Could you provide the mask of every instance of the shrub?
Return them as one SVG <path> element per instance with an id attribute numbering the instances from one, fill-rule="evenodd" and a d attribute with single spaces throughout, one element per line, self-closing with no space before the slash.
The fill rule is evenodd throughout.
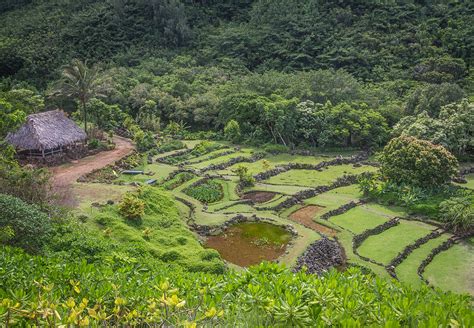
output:
<path id="1" fill-rule="evenodd" d="M 18 198 L 8 195 L 0 194 L 0 227 L 6 234 L 8 231 L 8 237 L 4 241 L 6 244 L 24 248 L 26 250 L 32 252 L 37 252 L 41 250 L 46 243 L 51 234 L 52 230 L 51 222 L 47 215 L 39 210 L 36 206 L 28 204 Z"/>
<path id="2" fill-rule="evenodd" d="M 210 249 L 205 249 L 201 254 L 201 259 L 205 261 L 211 261 L 214 259 L 220 259 L 220 255 L 216 250 Z"/>
<path id="3" fill-rule="evenodd" d="M 457 173 L 458 164 L 456 158 L 442 146 L 435 145 L 430 142 L 410 137 L 401 136 L 393 139 L 387 144 L 379 157 L 382 166 L 381 171 L 383 176 L 394 183 L 425 187 L 434 187 L 442 185 L 450 181 L 453 176 Z"/>
<path id="4" fill-rule="evenodd" d="M 165 262 L 172 262 L 178 260 L 181 256 L 177 251 L 173 250 L 165 252 L 161 255 L 160 259 Z"/>
<path id="5" fill-rule="evenodd" d="M 228 121 L 224 128 L 224 135 L 226 139 L 227 140 L 233 142 L 237 142 L 240 140 L 241 136 L 240 126 L 238 122 L 232 119 Z"/>
<path id="6" fill-rule="evenodd" d="M 182 141 L 178 140 L 168 140 L 170 141 L 163 142 L 158 148 L 158 153 L 163 153 L 175 150 L 186 148 L 186 146 Z"/>
<path id="7" fill-rule="evenodd" d="M 197 144 L 193 149 L 191 153 L 194 156 L 198 156 L 203 155 L 212 151 L 221 148 L 220 144 L 217 143 L 204 140 Z"/>
<path id="8" fill-rule="evenodd" d="M 155 147 L 156 145 L 156 141 L 154 137 L 153 133 L 149 132 L 150 131 L 144 132 L 141 130 L 134 134 L 134 140 L 136 144 L 137 150 L 141 152 L 145 152 Z"/>
<path id="9" fill-rule="evenodd" d="M 178 237 L 177 239 L 176 237 L 176 242 L 177 240 L 178 244 L 182 245 L 186 245 L 188 241 L 188 239 L 184 237 Z"/>
<path id="10" fill-rule="evenodd" d="M 48 204 L 52 195 L 52 190 L 50 181 L 51 177 L 51 173 L 46 169 L 36 169 L 30 166 L 20 167 L 11 167 L 7 168 L 0 168 L 0 189 L 3 193 L 12 195 L 19 198 L 28 203 L 33 203 L 38 205 L 43 208 L 47 207 Z"/>
<path id="11" fill-rule="evenodd" d="M 236 168 L 235 173 L 239 176 L 239 180 L 241 184 L 245 187 L 250 187 L 254 185 L 255 184 L 255 180 L 251 174 L 249 173 L 248 172 L 248 168 L 244 166 L 240 165 Z"/>
<path id="12" fill-rule="evenodd" d="M 120 202 L 118 206 L 119 206 L 119 211 L 122 216 L 130 220 L 138 220 L 144 215 L 145 211 L 145 203 L 141 200 L 129 192 L 123 198 Z"/>
<path id="13" fill-rule="evenodd" d="M 89 140 L 88 144 L 88 148 L 92 150 L 99 148 L 100 142 L 98 139 L 94 138 L 93 138 Z"/>
<path id="14" fill-rule="evenodd" d="M 464 230 L 468 230 L 474 228 L 474 198 L 471 194 L 470 196 L 460 197 L 454 197 L 444 201 L 440 205 L 440 216 L 441 220 L 445 222 L 447 226 L 451 228 L 455 231 Z"/>
<path id="15" fill-rule="evenodd" d="M 271 154 L 276 155 L 276 154 L 285 153 L 289 152 L 289 148 L 286 146 L 279 144 L 268 144 L 264 146 L 264 151 Z"/>

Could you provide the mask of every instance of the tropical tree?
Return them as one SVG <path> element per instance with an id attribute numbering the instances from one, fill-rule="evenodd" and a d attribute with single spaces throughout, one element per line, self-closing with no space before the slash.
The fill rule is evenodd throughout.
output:
<path id="1" fill-rule="evenodd" d="M 232 142 L 236 142 L 240 139 L 241 135 L 240 127 L 239 123 L 235 120 L 231 119 L 227 123 L 224 129 L 224 134 L 227 140 Z"/>
<path id="2" fill-rule="evenodd" d="M 70 65 L 64 66 L 61 75 L 61 79 L 55 89 L 54 94 L 76 99 L 79 101 L 83 114 L 85 132 L 87 133 L 87 124 L 88 120 L 87 105 L 90 99 L 101 95 L 100 93 L 101 85 L 101 81 L 99 77 L 99 69 L 97 65 L 91 67 L 87 67 L 87 63 L 77 59 L 74 59 Z"/>
<path id="3" fill-rule="evenodd" d="M 406 136 L 401 136 L 391 140 L 385 147 L 379 157 L 381 165 L 381 174 L 389 181 L 398 184 L 402 184 L 423 187 L 437 187 L 450 181 L 452 177 L 456 175 L 458 168 L 458 163 L 455 157 L 441 145 L 436 145 L 428 141 Z"/>

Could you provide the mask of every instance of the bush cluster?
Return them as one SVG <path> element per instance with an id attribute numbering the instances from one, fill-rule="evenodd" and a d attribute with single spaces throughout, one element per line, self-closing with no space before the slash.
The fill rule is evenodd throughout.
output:
<path id="1" fill-rule="evenodd" d="M 125 256 L 111 256 L 106 262 L 91 264 L 78 260 L 64 263 L 62 259 L 33 257 L 11 248 L 4 248 L 0 254 L 0 261 L 9 274 L 0 287 L 0 323 L 5 326 L 14 324 L 21 326 L 33 325 L 48 326 L 61 324 L 79 326 L 200 326 L 240 326 L 244 321 L 246 326 L 255 327 L 270 326 L 274 327 L 377 326 L 393 327 L 402 326 L 416 327 L 431 326 L 471 326 L 474 319 L 469 296 L 434 291 L 425 285 L 415 288 L 392 281 L 364 274 L 359 269 L 350 268 L 344 273 L 333 271 L 325 274 L 322 278 L 302 272 L 296 274 L 276 264 L 262 264 L 245 271 L 230 271 L 222 275 L 186 272 L 175 266 L 141 262 Z M 7 290 L 16 290 L 13 295 Z M 170 253 L 165 257 L 176 257 Z"/>
<path id="2" fill-rule="evenodd" d="M 401 136 L 393 139 L 387 144 L 379 157 L 381 164 L 381 171 L 384 177 L 390 181 L 399 184 L 404 184 L 423 187 L 434 187 L 442 185 L 448 182 L 457 174 L 458 164 L 456 158 L 443 147 L 438 145 L 435 145 L 428 141 L 422 140 L 412 137 Z"/>
<path id="3" fill-rule="evenodd" d="M 39 252 L 43 247 L 51 236 L 52 230 L 52 224 L 50 218 L 36 206 L 28 204 L 18 198 L 8 195 L 0 194 L 0 228 L 4 237 L 3 242 L 9 245 L 20 247 L 30 252 Z"/>
<path id="4" fill-rule="evenodd" d="M 122 199 L 119 204 L 119 211 L 122 216 L 130 220 L 138 220 L 142 218 L 145 213 L 145 203 L 136 196 L 129 192 Z"/>

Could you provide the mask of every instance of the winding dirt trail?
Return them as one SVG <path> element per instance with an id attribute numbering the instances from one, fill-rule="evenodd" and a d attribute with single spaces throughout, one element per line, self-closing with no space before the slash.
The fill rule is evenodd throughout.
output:
<path id="1" fill-rule="evenodd" d="M 95 155 L 85 157 L 60 166 L 49 168 L 53 175 L 53 185 L 56 190 L 69 187 L 81 176 L 94 170 L 99 169 L 113 163 L 131 153 L 134 149 L 134 145 L 130 140 L 117 136 L 116 135 L 113 139 L 116 145 L 115 149 L 101 152 Z"/>

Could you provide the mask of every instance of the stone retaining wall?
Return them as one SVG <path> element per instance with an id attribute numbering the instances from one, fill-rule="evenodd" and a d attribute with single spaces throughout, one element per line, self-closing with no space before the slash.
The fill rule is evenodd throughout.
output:
<path id="1" fill-rule="evenodd" d="M 323 238 L 316 241 L 309 246 L 306 250 L 297 260 L 296 267 L 292 270 L 295 272 L 301 271 L 303 267 L 306 267 L 308 273 L 322 274 L 330 269 L 330 268 L 344 265 L 345 261 L 344 251 L 337 241 L 334 241 L 327 238 Z"/>
<path id="2" fill-rule="evenodd" d="M 358 235 L 354 236 L 352 242 L 353 252 L 362 259 L 369 262 L 379 265 L 384 266 L 383 264 L 369 258 L 363 256 L 358 253 L 358 248 L 368 237 L 379 234 L 399 224 L 400 222 L 400 218 L 394 218 L 372 229 L 368 229 Z"/>
<path id="3" fill-rule="evenodd" d="M 232 154 L 236 152 L 235 150 L 229 150 L 227 151 L 223 151 L 225 152 L 215 154 L 208 157 L 203 158 L 199 159 L 201 160 L 195 161 L 188 160 L 180 163 L 180 165 L 191 165 L 196 164 L 210 160 L 218 158 L 224 156 Z M 229 147 L 224 147 L 220 149 L 224 149 Z"/>
<path id="4" fill-rule="evenodd" d="M 257 217 L 255 214 L 251 216 L 246 216 L 239 214 L 234 217 L 230 219 L 219 225 L 212 226 L 204 225 L 200 225 L 193 223 L 189 226 L 200 235 L 203 236 L 207 236 L 216 235 L 221 233 L 226 230 L 231 226 L 239 223 L 248 222 L 265 222 L 274 224 L 279 226 L 283 228 L 289 232 L 294 236 L 299 235 L 295 228 L 291 224 L 283 225 L 275 224 L 276 220 L 269 218 L 265 218 Z"/>
<path id="5" fill-rule="evenodd" d="M 405 247 L 403 251 L 398 254 L 386 267 L 387 272 L 394 278 L 398 279 L 396 274 L 395 269 L 404 260 L 416 249 L 425 244 L 432 239 L 439 237 L 443 232 L 436 230 L 423 237 L 418 239 L 413 243 Z"/>
<path id="6" fill-rule="evenodd" d="M 266 156 L 266 153 L 260 152 L 258 152 L 249 157 L 240 156 L 233 158 L 230 159 L 226 162 L 218 164 L 211 164 L 208 166 L 201 169 L 201 172 L 204 172 L 212 170 L 222 170 L 234 165 L 238 163 L 252 163 L 262 159 Z"/>
<path id="7" fill-rule="evenodd" d="M 343 186 L 347 186 L 356 183 L 359 175 L 344 175 L 331 184 L 301 191 L 297 193 L 288 199 L 273 207 L 260 208 L 260 210 L 270 210 L 279 211 L 283 209 L 289 208 L 297 204 L 306 199 L 314 197 L 320 194 Z"/>
<path id="8" fill-rule="evenodd" d="M 432 250 L 428 256 L 424 259 L 420 265 L 417 270 L 419 277 L 427 284 L 429 284 L 428 280 L 424 278 L 423 274 L 427 266 L 431 263 L 435 256 L 442 252 L 447 250 L 459 241 L 463 239 L 468 238 L 474 236 L 473 230 L 468 232 L 461 235 L 457 235 L 450 238 L 446 241 L 437 247 Z"/>
<path id="9" fill-rule="evenodd" d="M 335 216 L 340 215 L 359 205 L 363 204 L 365 202 L 361 201 L 357 202 L 352 201 L 350 202 L 345 204 L 333 210 L 327 212 L 320 216 L 320 219 L 327 220 L 331 217 Z"/>
<path id="10" fill-rule="evenodd" d="M 266 180 L 271 177 L 275 176 L 293 169 L 297 170 L 317 170 L 319 171 L 326 167 L 331 166 L 350 164 L 354 164 L 366 160 L 369 156 L 369 154 L 364 152 L 347 158 L 339 157 L 335 159 L 328 161 L 323 161 L 317 164 L 295 163 L 291 163 L 284 165 L 278 166 L 270 170 L 256 174 L 254 177 L 255 181 L 259 182 L 260 181 Z"/>
<path id="11" fill-rule="evenodd" d="M 175 163 L 170 163 L 168 160 L 172 158 L 181 156 L 186 155 L 192 152 L 194 150 L 192 149 L 183 149 L 185 150 L 180 150 L 172 154 L 162 157 L 158 158 L 157 161 L 158 162 L 166 164 L 173 164 Z"/>

